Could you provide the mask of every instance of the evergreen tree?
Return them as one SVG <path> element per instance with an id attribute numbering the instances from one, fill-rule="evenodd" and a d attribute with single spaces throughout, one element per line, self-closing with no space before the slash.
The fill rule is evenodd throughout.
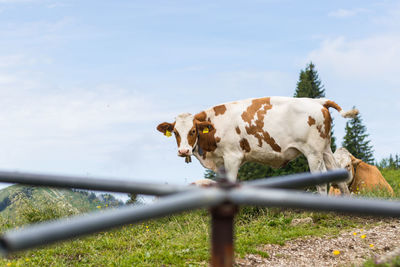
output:
<path id="1" fill-rule="evenodd" d="M 342 145 L 344 147 L 355 157 L 367 163 L 373 164 L 374 161 L 372 144 L 370 146 L 370 140 L 366 140 L 369 135 L 366 132 L 366 127 L 362 123 L 362 119 L 359 113 L 357 116 L 346 123 L 345 131 L 346 133 L 343 139 L 344 139 Z"/>
<path id="2" fill-rule="evenodd" d="M 390 169 L 394 169 L 395 167 L 395 160 L 393 158 L 392 154 L 390 154 L 389 159 L 389 167 Z"/>
<path id="3" fill-rule="evenodd" d="M 255 162 L 247 162 L 239 169 L 238 176 L 238 180 L 243 181 L 249 180 L 253 180 L 259 178 L 263 178 L 271 176 L 273 176 L 274 172 L 274 170 L 270 167 L 266 165 Z"/>
<path id="4" fill-rule="evenodd" d="M 391 153 L 390 156 L 388 158 L 384 158 L 378 163 L 375 164 L 381 169 L 396 169 L 394 170 L 400 169 L 400 158 L 398 154 L 395 154 L 394 158 Z"/>
<path id="5" fill-rule="evenodd" d="M 399 169 L 400 167 L 400 158 L 398 154 L 396 154 L 395 157 L 395 169 Z"/>
<path id="6" fill-rule="evenodd" d="M 294 97 L 299 97 L 320 98 L 325 97 L 325 91 L 324 87 L 321 83 L 319 76 L 315 68 L 315 66 L 311 61 L 306 68 L 304 69 L 306 70 L 301 70 L 299 80 L 297 84 L 297 87 L 295 92 Z"/>

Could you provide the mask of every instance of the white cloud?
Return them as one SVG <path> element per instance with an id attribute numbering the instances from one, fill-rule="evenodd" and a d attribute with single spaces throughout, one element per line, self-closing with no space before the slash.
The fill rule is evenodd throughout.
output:
<path id="1" fill-rule="evenodd" d="M 340 9 L 333 11 L 328 14 L 328 16 L 333 17 L 341 18 L 352 17 L 358 15 L 358 14 L 368 12 L 368 10 L 363 8 L 357 8 L 355 9 Z"/>
<path id="2" fill-rule="evenodd" d="M 128 124 L 152 120 L 162 115 L 156 104 L 151 102 L 150 98 L 140 93 L 108 86 L 103 88 L 85 89 L 78 88 L 65 90 L 55 89 L 47 91 L 43 91 L 36 87 L 20 90 L 16 84 L 18 79 L 14 77 L 0 76 L 0 82 L 8 83 L 7 87 L 0 88 L 0 105 L 2 109 L 0 116 L 0 127 L 3 135 L 7 133 L 11 136 L 38 136 L 42 137 L 55 135 L 60 137 L 71 136 L 77 137 L 83 134 L 103 131 L 122 124 Z M 47 129 L 43 133 L 42 129 Z"/>
<path id="3" fill-rule="evenodd" d="M 349 40 L 343 37 L 324 40 L 319 48 L 313 51 L 309 54 L 308 59 L 318 63 L 319 66 L 324 68 L 329 71 L 348 79 L 354 79 L 356 78 L 370 80 L 381 80 L 390 81 L 400 85 L 398 73 L 400 69 L 400 34 L 392 33 L 394 34 L 386 34 L 378 35 L 356 40 Z"/>

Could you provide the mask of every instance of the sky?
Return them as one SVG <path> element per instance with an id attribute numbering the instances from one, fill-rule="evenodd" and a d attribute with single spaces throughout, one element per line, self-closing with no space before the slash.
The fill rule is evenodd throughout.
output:
<path id="1" fill-rule="evenodd" d="M 254 97 L 273 96 L 293 96 L 301 70 L 311 61 L 315 64 L 328 98 L 336 102 L 346 111 L 354 106 L 359 109 L 377 160 L 400 152 L 399 124 L 400 102 L 400 3 L 396 1 L 306 1 L 284 0 L 176 1 L 162 0 L 146 1 L 98 0 L 94 1 L 0 0 L 0 169 L 48 173 L 123 178 L 141 181 L 175 184 L 186 184 L 203 177 L 204 169 L 195 158 L 191 164 L 185 164 L 184 159 L 177 156 L 176 142 L 156 131 L 156 126 L 163 121 L 173 122 L 176 115 L 185 112 L 195 113 L 221 103 Z M 345 119 L 332 111 L 335 125 L 334 129 L 339 147 L 344 133 Z"/>

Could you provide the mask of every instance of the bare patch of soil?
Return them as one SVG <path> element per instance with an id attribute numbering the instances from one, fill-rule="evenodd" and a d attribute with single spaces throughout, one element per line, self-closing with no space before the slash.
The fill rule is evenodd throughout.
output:
<path id="1" fill-rule="evenodd" d="M 270 258 L 264 258 L 258 255 L 248 255 L 243 259 L 236 259 L 237 266 L 317 266 L 361 266 L 367 259 L 372 258 L 379 262 L 386 261 L 400 253 L 400 219 L 382 220 L 377 226 L 373 226 L 369 229 L 359 229 L 347 230 L 343 232 L 336 237 L 314 237 L 298 239 L 287 242 L 284 246 L 269 244 L 262 246 L 259 249 L 269 254 Z M 368 220 L 366 220 L 366 228 L 368 227 Z"/>

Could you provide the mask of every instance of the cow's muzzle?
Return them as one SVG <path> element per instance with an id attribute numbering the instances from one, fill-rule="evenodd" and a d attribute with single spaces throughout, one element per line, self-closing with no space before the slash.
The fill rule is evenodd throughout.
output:
<path id="1" fill-rule="evenodd" d="M 178 152 L 178 156 L 183 157 L 191 156 L 192 153 L 191 153 L 190 149 L 179 149 Z"/>

